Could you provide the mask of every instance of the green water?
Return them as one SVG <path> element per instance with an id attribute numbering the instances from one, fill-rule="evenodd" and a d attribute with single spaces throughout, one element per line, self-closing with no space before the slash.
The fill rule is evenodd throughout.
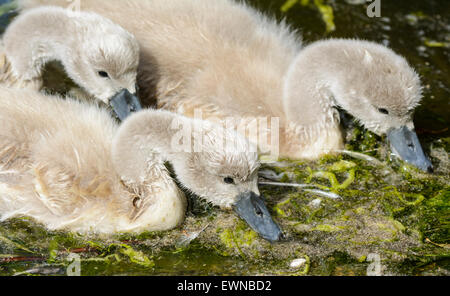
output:
<path id="1" fill-rule="evenodd" d="M 64 275 L 70 263 L 67 259 L 70 252 L 80 255 L 82 275 L 302 275 L 365 275 L 370 267 L 370 253 L 380 256 L 383 274 L 410 275 L 448 275 L 450 271 L 450 183 L 448 154 L 450 150 L 450 74 L 450 1 L 396 0 L 381 0 L 381 18 L 369 18 L 366 14 L 367 4 L 352 5 L 344 1 L 299 1 L 285 13 L 280 10 L 285 1 L 252 0 L 248 2 L 264 12 L 286 21 L 301 32 L 306 43 L 328 37 L 362 38 L 386 44 L 405 57 L 421 76 L 424 87 L 424 98 L 415 115 L 416 129 L 424 148 L 431 157 L 436 170 L 433 175 L 424 174 L 391 158 L 381 138 L 353 126 L 349 134 L 348 150 L 362 151 L 382 161 L 381 165 L 347 156 L 326 157 L 316 162 L 296 162 L 286 161 L 276 166 L 266 166 L 262 169 L 279 173 L 283 181 L 315 184 L 340 195 L 341 199 L 335 200 L 292 189 L 260 186 L 274 217 L 286 233 L 287 239 L 281 243 L 271 244 L 261 239 L 231 213 L 224 212 L 191 198 L 186 222 L 177 229 L 161 233 L 144 233 L 140 235 L 117 234 L 111 237 L 83 236 L 71 233 L 50 231 L 28 219 L 13 219 L 0 224 L 0 275 L 29 274 Z M 329 32 L 318 8 L 314 3 L 328 5 L 332 8 L 334 31 Z M 180 243 L 189 235 L 204 228 L 208 226 L 190 245 Z M 290 261 L 297 258 L 307 259 L 307 263 L 296 269 L 289 268 Z M 0 25 L 3 29 L 14 14 L 0 16 Z M 299 3 L 310 2 L 306 6 Z"/>

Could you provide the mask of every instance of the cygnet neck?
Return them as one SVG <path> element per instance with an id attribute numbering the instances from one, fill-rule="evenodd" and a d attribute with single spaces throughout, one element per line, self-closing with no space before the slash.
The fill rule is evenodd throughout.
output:
<path id="1" fill-rule="evenodd" d="M 68 16 L 68 12 L 63 9 L 47 7 L 33 11 L 26 12 L 18 17 L 9 27 L 4 36 L 3 41 L 6 53 L 13 67 L 14 74 L 24 80 L 32 80 L 40 78 L 44 67 L 47 62 L 54 60 L 60 61 L 66 69 L 71 65 L 66 64 L 73 59 L 69 57 L 74 56 L 73 52 L 77 47 L 77 37 L 75 17 Z"/>

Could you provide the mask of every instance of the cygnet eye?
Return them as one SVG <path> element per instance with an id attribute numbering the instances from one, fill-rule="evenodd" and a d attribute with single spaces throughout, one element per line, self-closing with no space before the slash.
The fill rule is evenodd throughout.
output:
<path id="1" fill-rule="evenodd" d="M 380 113 L 388 115 L 389 113 L 389 111 L 387 109 L 383 108 L 379 108 L 378 110 Z"/>
<path id="2" fill-rule="evenodd" d="M 105 78 L 109 78 L 109 74 L 107 72 L 103 71 L 99 71 L 98 74 L 99 76 Z"/>
<path id="3" fill-rule="evenodd" d="M 133 199 L 133 203 L 132 201 L 134 207 L 137 208 L 141 205 L 140 204 L 141 198 L 137 196 Z"/>
<path id="4" fill-rule="evenodd" d="M 231 177 L 226 177 L 225 179 L 224 177 L 224 182 L 227 184 L 234 184 L 235 182 L 233 178 Z"/>

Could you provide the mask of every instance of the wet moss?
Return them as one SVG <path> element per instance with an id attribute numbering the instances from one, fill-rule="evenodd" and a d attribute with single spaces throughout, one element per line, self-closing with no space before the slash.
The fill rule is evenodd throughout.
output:
<path id="1" fill-rule="evenodd" d="M 297 166 L 277 168 L 280 172 L 294 172 L 301 169 L 307 172 L 307 177 L 303 173 L 301 178 L 284 179 L 283 182 L 291 182 L 308 183 L 326 190 L 338 192 L 342 199 L 334 200 L 315 197 L 299 189 L 295 189 L 278 196 L 277 201 L 272 209 L 284 224 L 285 229 L 289 229 L 295 238 L 314 244 L 320 241 L 322 249 L 338 249 L 354 263 L 346 262 L 352 266 L 358 266 L 352 260 L 360 261 L 368 255 L 360 250 L 373 250 L 383 258 L 402 263 L 414 253 L 427 254 L 431 261 L 426 261 L 429 266 L 439 266 L 441 271 L 446 269 L 439 265 L 448 254 L 448 233 L 449 209 L 448 176 L 425 174 L 405 164 L 387 159 L 383 165 L 375 165 L 359 159 L 352 159 L 347 156 L 338 156 L 332 155 L 324 157 L 318 161 Z M 365 148 L 379 147 L 381 139 L 376 137 L 365 137 L 371 132 L 353 133 L 356 138 L 365 138 L 370 140 Z M 386 268 L 392 273 L 396 264 L 387 264 Z M 428 239 L 434 247 L 424 246 L 424 239 Z M 311 269 L 317 267 L 314 260 Z M 290 176 L 300 176 L 299 172 Z M 376 153 L 371 155 L 380 156 Z"/>
<path id="2" fill-rule="evenodd" d="M 228 228 L 224 229 L 218 228 L 217 231 L 219 235 L 221 242 L 225 246 L 225 250 L 223 254 L 227 255 L 232 254 L 238 252 L 243 259 L 247 259 L 248 255 L 245 254 L 248 252 L 252 253 L 250 255 L 254 258 L 259 258 L 259 253 L 257 249 L 253 248 L 257 237 L 257 233 L 250 229 L 243 221 L 239 221 L 233 228 Z"/>
<path id="3" fill-rule="evenodd" d="M 378 136 L 372 133 L 367 131 L 361 126 L 357 124 L 354 124 L 352 135 L 350 140 L 346 144 L 346 149 L 352 151 L 362 152 L 368 155 L 373 156 L 377 156 L 377 152 L 380 146 L 379 142 L 380 143 L 382 139 Z"/>

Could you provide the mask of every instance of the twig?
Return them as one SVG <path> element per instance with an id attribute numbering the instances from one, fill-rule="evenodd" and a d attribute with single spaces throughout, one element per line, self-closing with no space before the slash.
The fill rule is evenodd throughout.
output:
<path id="1" fill-rule="evenodd" d="M 333 199 L 338 199 L 343 198 L 337 194 L 336 194 L 332 192 L 328 192 L 320 190 L 314 189 L 304 189 L 305 192 L 309 192 L 312 193 L 326 197 Z"/>
<path id="2" fill-rule="evenodd" d="M 283 187 L 287 187 L 304 188 L 311 188 L 309 187 L 317 188 L 317 186 L 309 184 L 305 184 L 289 183 L 271 182 L 267 182 L 263 181 L 258 183 L 261 185 L 278 186 Z"/>
<path id="3" fill-rule="evenodd" d="M 19 262 L 25 262 L 42 261 L 46 261 L 47 259 L 48 258 L 38 257 L 7 257 L 5 258 L 0 258 L 0 263 L 4 263 Z"/>
<path id="4" fill-rule="evenodd" d="M 426 238 L 425 241 L 426 242 L 439 247 L 447 249 L 450 249 L 450 244 L 438 244 L 433 242 L 428 238 Z"/>
<path id="5" fill-rule="evenodd" d="M 285 187 L 289 187 L 302 188 L 304 192 L 308 192 L 326 197 L 333 199 L 338 199 L 342 197 L 332 192 L 328 192 L 316 189 L 307 189 L 312 187 L 317 189 L 317 186 L 309 184 L 305 184 L 287 183 L 267 182 L 259 182 L 260 185 L 278 186 Z"/>
<path id="6" fill-rule="evenodd" d="M 382 162 L 379 160 L 375 158 L 365 154 L 357 152 L 346 150 L 335 150 L 336 152 L 345 154 L 357 159 L 365 160 L 366 161 L 371 162 L 377 165 L 382 165 Z"/>

